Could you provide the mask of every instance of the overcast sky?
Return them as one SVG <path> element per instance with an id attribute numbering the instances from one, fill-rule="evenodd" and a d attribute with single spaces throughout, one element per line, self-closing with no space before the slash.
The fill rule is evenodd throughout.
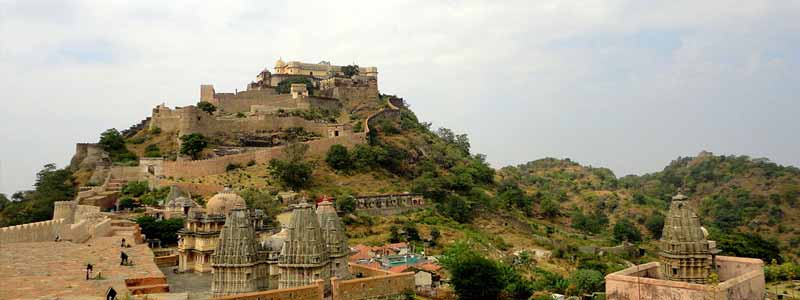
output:
<path id="1" fill-rule="evenodd" d="M 546 157 L 570 158 L 587 165 L 610 167 L 618 176 L 658 171 L 676 157 L 696 155 L 699 151 L 765 157 L 781 164 L 800 165 L 800 74 L 800 1 L 675 1 L 387 1 L 215 1 L 205 4 L 194 1 L 76 1 L 0 0 L 0 137 L 0 193 L 30 188 L 39 169 L 49 161 L 65 167 L 78 142 L 95 142 L 103 129 L 125 128 L 150 115 L 152 107 L 163 102 L 171 106 L 197 103 L 200 84 L 214 84 L 217 91 L 228 92 L 244 88 L 264 66 L 272 67 L 276 59 L 378 66 L 380 91 L 405 98 L 421 120 L 469 134 L 474 152 L 485 153 L 494 167 L 500 167 Z"/>

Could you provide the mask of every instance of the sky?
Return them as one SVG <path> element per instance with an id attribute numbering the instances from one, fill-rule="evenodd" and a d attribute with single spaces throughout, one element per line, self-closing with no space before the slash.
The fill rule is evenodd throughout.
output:
<path id="1" fill-rule="evenodd" d="M 76 1 L 0 0 L 0 138 L 0 193 L 32 188 L 36 172 L 49 162 L 66 167 L 78 142 L 96 142 L 101 132 L 109 128 L 124 129 L 150 115 L 155 105 L 182 106 L 198 102 L 200 84 L 214 84 L 218 92 L 241 90 L 265 67 L 272 68 L 277 59 L 378 66 L 380 92 L 402 96 L 422 120 L 469 135 L 473 152 L 486 154 L 493 167 L 519 164 L 544 157 L 568 158 L 586 165 L 611 168 L 618 176 L 656 172 L 678 156 L 693 156 L 704 150 L 718 154 L 766 157 L 779 164 L 800 166 L 800 21 L 800 1 L 684 1 L 610 1 L 264 1 Z"/>

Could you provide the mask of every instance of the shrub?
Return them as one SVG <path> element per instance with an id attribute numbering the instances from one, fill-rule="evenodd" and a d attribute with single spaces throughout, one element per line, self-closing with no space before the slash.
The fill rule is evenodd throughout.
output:
<path id="1" fill-rule="evenodd" d="M 662 234 L 663 226 L 664 228 L 665 217 L 663 214 L 656 212 L 649 215 L 645 222 L 645 226 L 651 234 L 654 239 L 660 239 Z"/>
<path id="2" fill-rule="evenodd" d="M 141 144 L 145 142 L 146 138 L 145 136 L 140 136 L 138 137 L 130 138 L 129 143 L 134 144 Z"/>
<path id="3" fill-rule="evenodd" d="M 148 192 L 149 186 L 147 181 L 131 181 L 126 184 L 122 189 L 122 194 L 134 197 L 139 197 Z"/>
<path id="4" fill-rule="evenodd" d="M 347 77 L 351 77 L 354 75 L 358 75 L 359 73 L 359 66 L 357 65 L 348 65 L 346 66 L 342 66 L 341 69 L 342 73 Z"/>
<path id="5" fill-rule="evenodd" d="M 210 114 L 214 113 L 217 109 L 214 105 L 209 102 L 205 101 L 201 101 L 197 103 L 197 107 L 201 110 L 209 114 Z"/>
<path id="6" fill-rule="evenodd" d="M 188 155 L 192 157 L 192 159 L 198 159 L 201 152 L 208 146 L 208 142 L 207 138 L 203 135 L 198 133 L 194 133 L 190 134 L 181 136 L 181 146 L 180 153 L 184 155 Z"/>
<path id="7" fill-rule="evenodd" d="M 149 134 L 154 135 L 159 135 L 162 131 L 163 130 L 159 127 L 153 127 L 149 130 Z"/>
<path id="8" fill-rule="evenodd" d="M 247 164 L 246 164 L 248 167 L 256 165 L 256 161 L 254 160 L 250 160 L 250 162 L 249 160 Z"/>
<path id="9" fill-rule="evenodd" d="M 337 197 L 335 201 L 335 205 L 338 210 L 345 213 L 354 213 L 356 209 L 357 205 L 356 198 L 350 195 L 342 195 L 338 197 Z"/>
<path id="10" fill-rule="evenodd" d="M 239 169 L 240 169 L 243 167 L 239 164 L 235 163 L 229 163 L 226 167 L 226 172 L 230 172 Z"/>
<path id="11" fill-rule="evenodd" d="M 560 213 L 560 205 L 558 202 L 554 201 L 549 198 L 546 198 L 542 201 L 541 206 L 542 213 L 545 217 L 550 218 L 557 217 Z"/>
<path id="12" fill-rule="evenodd" d="M 161 157 L 160 147 L 159 146 L 155 144 L 150 144 L 152 145 L 148 145 L 145 149 L 145 153 L 144 156 L 147 157 Z"/>
<path id="13" fill-rule="evenodd" d="M 240 112 L 239 111 L 236 115 L 237 118 L 246 118 L 246 115 L 244 113 Z"/>
<path id="14" fill-rule="evenodd" d="M 615 241 L 618 242 L 624 241 L 635 242 L 641 241 L 641 234 L 637 227 L 631 223 L 626 219 L 621 219 L 613 226 L 613 236 Z"/>
<path id="15" fill-rule="evenodd" d="M 124 196 L 118 200 L 118 208 L 121 209 L 131 209 L 135 208 L 139 206 L 130 196 Z"/>
<path id="16" fill-rule="evenodd" d="M 347 148 L 339 144 L 335 144 L 330 147 L 327 153 L 326 157 L 326 161 L 329 166 L 333 169 L 339 171 L 347 171 L 353 168 L 353 164 L 349 153 Z"/>
<path id="17" fill-rule="evenodd" d="M 602 273 L 596 270 L 580 269 L 574 272 L 573 272 L 569 279 L 570 286 L 574 289 L 574 294 L 576 295 L 589 294 L 600 291 L 604 291 L 604 278 Z"/>

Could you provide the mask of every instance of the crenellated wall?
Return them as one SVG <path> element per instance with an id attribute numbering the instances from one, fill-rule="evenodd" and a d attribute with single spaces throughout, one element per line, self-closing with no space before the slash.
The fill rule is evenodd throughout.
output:
<path id="1" fill-rule="evenodd" d="M 65 226 L 64 219 L 57 220 L 52 220 L 0 228 L 0 244 L 5 243 L 34 242 L 52 241 L 64 230 Z"/>
<path id="2" fill-rule="evenodd" d="M 224 173 L 228 164 L 246 164 L 251 160 L 257 163 L 265 163 L 274 158 L 280 158 L 283 154 L 283 145 L 262 150 L 230 155 L 203 160 L 189 161 L 165 161 L 163 166 L 164 168 L 164 176 L 185 179 Z M 308 155 L 316 156 L 323 155 L 327 152 L 332 145 L 339 144 L 349 147 L 365 143 L 365 138 L 363 134 L 354 134 L 349 136 L 343 136 L 316 140 L 304 143 L 309 145 Z"/>

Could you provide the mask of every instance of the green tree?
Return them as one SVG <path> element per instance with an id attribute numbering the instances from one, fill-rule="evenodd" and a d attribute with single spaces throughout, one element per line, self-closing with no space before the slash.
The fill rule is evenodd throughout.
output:
<path id="1" fill-rule="evenodd" d="M 645 222 L 645 226 L 651 234 L 654 239 L 660 239 L 661 237 L 665 221 L 665 215 L 656 212 L 649 215 Z"/>
<path id="2" fill-rule="evenodd" d="M 132 181 L 127 183 L 122 189 L 122 194 L 134 197 L 139 197 L 143 195 L 149 191 L 149 186 L 147 181 Z"/>
<path id="3" fill-rule="evenodd" d="M 201 110 L 209 114 L 213 114 L 217 109 L 212 103 L 205 101 L 201 101 L 197 103 L 197 107 Z"/>
<path id="4" fill-rule="evenodd" d="M 203 135 L 198 133 L 194 133 L 190 134 L 181 136 L 181 144 L 180 153 L 184 155 L 189 155 L 195 160 L 199 158 L 200 153 L 208 146 L 208 142 L 207 138 Z"/>
<path id="5" fill-rule="evenodd" d="M 359 73 L 359 66 L 354 64 L 355 65 L 349 65 L 341 67 L 341 70 L 344 75 L 344 76 L 349 77 L 360 74 Z"/>
<path id="6" fill-rule="evenodd" d="M 497 299 L 506 285 L 503 281 L 503 274 L 497 263 L 486 258 L 468 249 L 465 245 L 457 244 L 446 251 L 444 256 L 441 261 L 444 266 L 449 270 L 452 275 L 451 283 L 460 300 L 474 300 Z"/>
<path id="7" fill-rule="evenodd" d="M 107 130 L 101 134 L 99 144 L 109 155 L 110 159 L 114 162 L 128 162 L 137 160 L 137 156 L 128 150 L 125 145 L 125 141 L 120 132 L 113 128 Z"/>
<path id="8" fill-rule="evenodd" d="M 239 192 L 240 196 L 245 200 L 248 208 L 262 210 L 268 218 L 269 225 L 274 226 L 278 226 L 277 215 L 281 212 L 280 208 L 281 202 L 266 190 L 258 189 L 246 189 Z"/>
<path id="9" fill-rule="evenodd" d="M 132 209 L 140 206 L 135 202 L 133 198 L 129 196 L 124 196 L 118 200 L 118 208 L 122 210 L 127 209 Z"/>
<path id="10" fill-rule="evenodd" d="M 357 205 L 355 197 L 348 195 L 341 195 L 336 198 L 335 203 L 336 209 L 344 213 L 354 213 L 356 209 Z"/>
<path id="11" fill-rule="evenodd" d="M 329 149 L 326 156 L 326 161 L 329 166 L 333 169 L 339 171 L 347 171 L 353 168 L 353 164 L 350 155 L 347 148 L 339 144 L 333 144 Z"/>
<path id="12" fill-rule="evenodd" d="M 285 186 L 295 191 L 298 191 L 309 183 L 313 172 L 313 167 L 310 163 L 305 161 L 305 154 L 308 150 L 309 146 L 306 144 L 290 144 L 284 148 L 284 155 L 287 159 L 272 159 L 269 163 L 269 171 L 272 176 L 280 181 Z"/>
<path id="13" fill-rule="evenodd" d="M 157 220 L 151 216 L 143 216 L 136 219 L 136 221 L 139 225 L 143 233 L 149 238 L 156 238 L 161 240 L 162 244 L 169 245 L 177 243 L 177 232 L 184 226 L 184 220 L 180 218 L 175 218 L 163 220 Z"/>
<path id="14" fill-rule="evenodd" d="M 437 228 L 433 228 L 430 232 L 430 241 L 431 246 L 435 246 L 438 242 L 439 238 L 441 237 L 441 233 L 440 232 Z"/>
<path id="15" fill-rule="evenodd" d="M 626 219 L 621 219 L 613 226 L 613 236 L 615 241 L 618 242 L 624 241 L 635 242 L 641 241 L 641 234 L 637 227 L 630 222 Z"/>
<path id="16" fill-rule="evenodd" d="M 401 241 L 402 241 L 402 235 L 400 234 L 399 227 L 395 225 L 392 225 L 389 229 L 390 234 L 389 237 L 389 242 L 392 243 L 397 243 Z"/>
<path id="17" fill-rule="evenodd" d="M 604 278 L 602 273 L 596 270 L 586 269 L 579 269 L 571 274 L 569 281 L 571 289 L 573 289 L 575 295 L 589 294 L 596 292 L 604 291 Z"/>

